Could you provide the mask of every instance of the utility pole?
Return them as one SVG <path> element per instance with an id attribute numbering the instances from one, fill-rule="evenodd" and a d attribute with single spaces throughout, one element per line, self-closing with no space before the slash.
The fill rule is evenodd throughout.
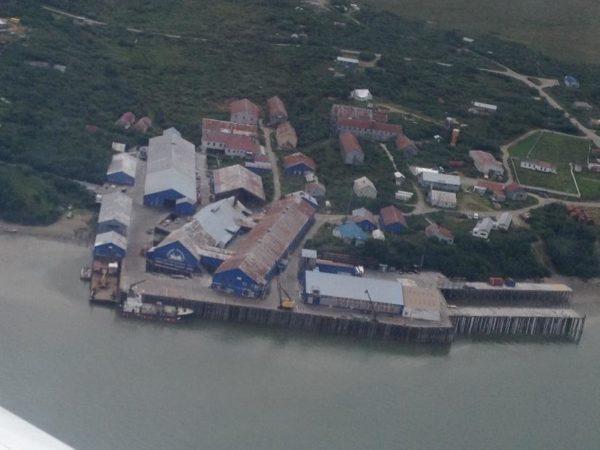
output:
<path id="1" fill-rule="evenodd" d="M 377 316 L 374 304 L 371 297 L 369 292 L 367 288 L 365 291 L 366 296 L 367 295 L 371 309 L 372 316 L 372 320 L 373 322 L 377 322 Z"/>

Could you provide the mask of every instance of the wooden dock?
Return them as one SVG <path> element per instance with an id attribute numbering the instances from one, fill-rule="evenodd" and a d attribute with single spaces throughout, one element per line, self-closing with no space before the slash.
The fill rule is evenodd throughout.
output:
<path id="1" fill-rule="evenodd" d="M 456 336 L 514 337 L 535 336 L 565 339 L 577 343 L 581 339 L 586 317 L 569 308 L 518 308 L 496 307 L 458 307 L 450 309 L 450 319 L 454 326 Z"/>

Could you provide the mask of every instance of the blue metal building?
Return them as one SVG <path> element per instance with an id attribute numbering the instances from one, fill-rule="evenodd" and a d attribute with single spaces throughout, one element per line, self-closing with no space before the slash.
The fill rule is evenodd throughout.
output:
<path id="1" fill-rule="evenodd" d="M 137 159 L 132 155 L 125 153 L 120 153 L 114 155 L 107 171 L 107 182 L 113 184 L 134 186 L 135 180 L 137 164 Z"/>
<path id="2" fill-rule="evenodd" d="M 274 203 L 260 223 L 256 225 L 251 232 L 240 238 L 236 254 L 219 266 L 213 277 L 212 287 L 236 295 L 246 297 L 259 297 L 263 296 L 272 277 L 284 268 L 287 256 L 297 246 L 314 222 L 315 209 L 300 197 L 296 196 L 289 196 Z"/>
<path id="3" fill-rule="evenodd" d="M 148 150 L 147 170 L 144 195 L 144 205 L 153 207 L 170 209 L 179 215 L 190 215 L 194 213 L 197 200 L 197 192 L 195 150 L 194 145 L 182 138 L 178 131 L 172 128 L 165 131 L 163 135 L 150 139 Z"/>
<path id="4" fill-rule="evenodd" d="M 113 231 L 105 232 L 96 236 L 93 253 L 95 257 L 99 257 L 114 260 L 121 260 L 125 257 L 127 249 L 127 239 L 123 236 Z"/>

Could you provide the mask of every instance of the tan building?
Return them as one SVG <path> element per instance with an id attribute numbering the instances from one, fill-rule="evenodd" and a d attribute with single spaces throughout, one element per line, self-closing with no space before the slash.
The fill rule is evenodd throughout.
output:
<path id="1" fill-rule="evenodd" d="M 296 132 L 293 126 L 288 122 L 284 122 L 277 127 L 276 134 L 276 139 L 278 148 L 283 150 L 286 149 L 295 149 L 297 146 L 297 141 L 298 141 Z"/>

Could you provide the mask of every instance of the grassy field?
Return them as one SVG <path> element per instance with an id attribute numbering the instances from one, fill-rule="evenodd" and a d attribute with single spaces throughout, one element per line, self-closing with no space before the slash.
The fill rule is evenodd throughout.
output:
<path id="1" fill-rule="evenodd" d="M 546 132 L 539 132 L 531 135 L 509 149 L 519 182 L 526 185 L 536 186 L 576 194 L 577 190 L 571 174 L 569 164 L 574 163 L 586 166 L 589 150 L 589 140 Z M 587 198 L 598 198 L 600 194 L 600 176 L 588 172 L 576 174 L 582 197 Z M 526 159 L 535 159 L 553 163 L 557 168 L 557 174 L 549 174 L 532 171 L 519 167 L 519 161 Z"/>
<path id="2" fill-rule="evenodd" d="M 435 22 L 431 26 L 460 29 L 473 33 L 488 32 L 522 43 L 553 56 L 567 61 L 600 63 L 600 54 L 597 50 L 598 44 L 598 29 L 600 25 L 600 5 L 597 0 L 512 0 L 501 2 L 493 0 L 457 0 L 450 2 L 443 0 L 365 0 L 361 3 L 384 8 L 399 14 Z"/>

